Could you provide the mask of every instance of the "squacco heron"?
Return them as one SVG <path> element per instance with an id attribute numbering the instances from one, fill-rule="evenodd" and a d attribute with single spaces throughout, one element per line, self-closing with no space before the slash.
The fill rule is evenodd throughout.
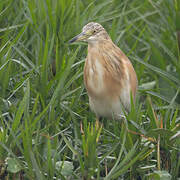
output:
<path id="1" fill-rule="evenodd" d="M 124 110 L 129 112 L 131 108 L 131 93 L 134 101 L 135 101 L 136 94 L 138 83 L 136 73 L 130 61 L 126 55 L 113 43 L 110 37 L 104 28 L 100 24 L 93 22 L 91 22 L 84 26 L 81 33 L 68 42 L 71 43 L 78 41 L 83 41 L 88 42 L 88 50 L 87 57 L 85 61 L 84 72 L 84 82 L 89 98 L 89 102 L 91 110 L 96 114 L 97 120 L 101 117 L 113 118 L 117 119 L 123 115 Z"/>

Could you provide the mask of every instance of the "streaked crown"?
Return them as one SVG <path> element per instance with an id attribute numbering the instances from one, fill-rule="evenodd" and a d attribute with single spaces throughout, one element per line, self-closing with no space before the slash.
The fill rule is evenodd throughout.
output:
<path id="1" fill-rule="evenodd" d="M 102 27 L 103 26 L 98 23 L 92 22 L 91 22 L 87 24 L 83 27 L 82 31 L 84 32 L 89 31 L 90 31 L 90 30 L 95 32 L 99 32 L 103 30 L 106 30 Z"/>

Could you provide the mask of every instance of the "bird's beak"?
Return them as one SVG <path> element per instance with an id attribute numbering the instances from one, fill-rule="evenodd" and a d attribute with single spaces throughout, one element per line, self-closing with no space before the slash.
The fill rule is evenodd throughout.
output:
<path id="1" fill-rule="evenodd" d="M 69 41 L 70 44 L 77 41 L 81 41 L 87 39 L 87 37 L 88 37 L 86 33 L 83 32 L 73 38 Z"/>

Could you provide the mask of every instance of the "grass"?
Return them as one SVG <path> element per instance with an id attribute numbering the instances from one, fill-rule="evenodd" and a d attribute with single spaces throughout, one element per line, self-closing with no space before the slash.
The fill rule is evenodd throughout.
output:
<path id="1" fill-rule="evenodd" d="M 60 0 L 41 0 L 21 1 L 5 0 L 0 2 L 0 101 L 0 179 L 24 180 L 35 179 L 43 180 L 54 179 L 102 179 L 106 180 L 113 179 L 135 179 L 139 180 L 162 179 L 170 179 L 175 180 L 180 179 L 180 112 L 180 97 L 179 93 L 180 83 L 180 45 L 178 41 L 180 29 L 179 19 L 180 15 L 180 6 L 179 1 L 158 0 L 154 1 L 122 0 L 95 1 L 89 0 Z M 136 70 L 139 82 L 138 98 L 135 106 L 123 121 L 119 121 L 104 119 L 102 127 L 96 127 L 94 114 L 89 110 L 88 99 L 83 83 L 83 67 L 86 54 L 86 45 L 81 43 L 70 46 L 67 42 L 75 35 L 79 33 L 84 24 L 93 21 L 101 23 L 106 29 L 115 43 L 124 51 L 131 60 Z"/>

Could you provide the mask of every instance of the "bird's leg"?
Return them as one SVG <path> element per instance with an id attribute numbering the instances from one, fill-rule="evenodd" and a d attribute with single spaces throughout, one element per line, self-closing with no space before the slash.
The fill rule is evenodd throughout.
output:
<path id="1" fill-rule="evenodd" d="M 96 121 L 95 126 L 96 124 L 97 129 L 102 128 L 102 124 L 100 122 L 102 121 L 102 117 L 96 117 Z"/>
<path id="2" fill-rule="evenodd" d="M 83 125 L 82 124 L 82 120 L 80 123 L 80 130 L 81 134 L 84 134 Z"/>
<path id="3" fill-rule="evenodd" d="M 98 116 L 97 118 L 96 116 L 96 121 L 95 126 L 98 130 L 99 128 L 99 124 L 100 126 L 99 120 Z"/>
<path id="4" fill-rule="evenodd" d="M 97 134 L 96 135 L 96 143 L 98 143 L 102 129 L 103 126 L 101 122 L 100 124 L 101 117 L 96 117 L 95 130 Z"/>

